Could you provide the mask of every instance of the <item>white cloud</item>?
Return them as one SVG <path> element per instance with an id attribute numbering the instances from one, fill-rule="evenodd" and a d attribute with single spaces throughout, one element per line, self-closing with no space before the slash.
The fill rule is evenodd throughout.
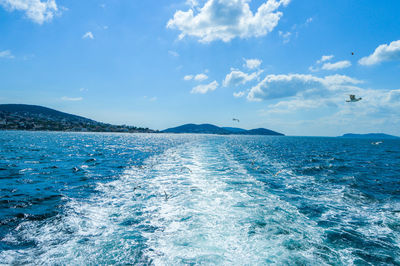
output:
<path id="1" fill-rule="evenodd" d="M 238 92 L 234 92 L 233 95 L 235 98 L 239 98 L 245 96 L 245 92 L 244 91 L 240 91 Z"/>
<path id="2" fill-rule="evenodd" d="M 259 67 L 261 65 L 262 61 L 263 60 L 257 59 L 243 59 L 245 60 L 245 64 L 244 66 L 250 69 L 254 69 Z"/>
<path id="3" fill-rule="evenodd" d="M 340 61 L 335 63 L 331 63 L 329 62 L 324 64 L 322 67 L 323 70 L 335 70 L 347 68 L 351 66 L 352 65 L 350 61 L 344 60 L 345 61 Z"/>
<path id="4" fill-rule="evenodd" d="M 63 101 L 81 101 L 84 99 L 81 97 L 75 97 L 77 98 L 71 97 L 67 97 L 65 96 L 61 98 Z"/>
<path id="5" fill-rule="evenodd" d="M 330 99 L 331 98 L 325 99 L 305 99 L 302 97 L 294 97 L 296 98 L 281 101 L 275 104 L 269 105 L 268 110 L 263 113 L 266 114 L 284 114 L 293 113 L 299 110 L 304 110 L 317 109 L 325 107 L 338 107 L 334 100 Z"/>
<path id="6" fill-rule="evenodd" d="M 94 36 L 92 32 L 89 32 L 85 33 L 82 37 L 82 39 L 94 39 Z"/>
<path id="7" fill-rule="evenodd" d="M 216 90 L 219 85 L 217 81 L 214 81 L 208 84 L 203 85 L 199 85 L 193 88 L 191 91 L 192 94 L 204 94 L 210 91 L 212 91 Z"/>
<path id="8" fill-rule="evenodd" d="M 0 51 L 0 58 L 5 58 L 12 59 L 14 58 L 14 54 L 13 56 L 10 50 L 6 50 L 4 51 Z"/>
<path id="9" fill-rule="evenodd" d="M 220 40 L 227 42 L 237 37 L 242 38 L 257 37 L 264 36 L 273 30 L 277 25 L 283 13 L 276 10 L 281 6 L 287 6 L 291 0 L 268 0 L 259 7 L 254 15 L 249 6 L 250 0 L 208 0 L 201 9 L 192 7 L 187 11 L 178 10 L 174 15 L 174 17 L 168 21 L 167 28 L 176 29 L 182 32 L 179 37 L 181 39 L 187 36 L 193 36 L 197 38 L 202 42 L 208 43 L 216 40 Z M 195 0 L 190 2 L 198 4 Z"/>
<path id="10" fill-rule="evenodd" d="M 206 74 L 200 73 L 202 74 L 196 74 L 198 75 L 194 76 L 194 80 L 199 81 L 203 81 L 209 78 L 208 77 Z"/>
<path id="11" fill-rule="evenodd" d="M 258 84 L 251 89 L 247 97 L 251 101 L 258 101 L 290 97 L 301 95 L 322 95 L 341 88 L 347 88 L 350 86 L 363 82 L 347 76 L 341 75 L 333 75 L 322 78 L 311 75 L 297 74 L 288 74 L 286 75 L 268 75 Z"/>
<path id="12" fill-rule="evenodd" d="M 188 75 L 184 76 L 183 80 L 184 79 L 186 81 L 194 80 L 197 81 L 203 81 L 209 78 L 208 77 L 206 74 L 202 73 L 199 74 L 193 75 Z M 207 70 L 206 72 L 208 72 Z"/>
<path id="13" fill-rule="evenodd" d="M 263 72 L 262 70 L 248 74 L 236 69 L 231 69 L 231 73 L 227 74 L 223 82 L 223 86 L 225 87 L 232 86 L 243 85 L 259 77 L 259 75 Z"/>
<path id="14" fill-rule="evenodd" d="M 322 59 L 317 60 L 314 66 L 310 66 L 309 69 L 312 72 L 316 72 L 321 70 L 337 70 L 347 68 L 351 66 L 352 65 L 350 61 L 346 60 L 335 62 L 336 63 L 326 62 L 332 60 L 334 57 L 334 55 L 324 55 L 320 58 Z M 323 67 L 318 66 L 318 65 L 325 63 L 321 66 Z"/>
<path id="15" fill-rule="evenodd" d="M 187 0 L 186 3 L 188 5 L 192 7 L 194 7 L 198 6 L 198 4 L 197 0 Z"/>
<path id="16" fill-rule="evenodd" d="M 336 136 L 351 132 L 356 133 L 383 132 L 400 136 L 400 132 L 398 127 L 400 111 L 400 105 L 398 101 L 396 105 L 387 101 L 388 97 L 394 91 L 368 90 L 359 89 L 363 100 L 357 103 L 346 103 L 344 99 L 345 95 L 332 95 L 328 99 L 322 98 L 312 98 L 308 99 L 300 98 L 291 99 L 279 102 L 278 104 L 270 105 L 265 109 L 261 115 L 266 116 L 270 123 L 279 124 L 284 128 L 283 132 L 290 134 L 301 135 L 327 135 Z"/>
<path id="17" fill-rule="evenodd" d="M 379 46 L 375 49 L 374 53 L 366 57 L 364 57 L 359 60 L 359 64 L 367 66 L 378 64 L 382 62 L 387 61 L 400 60 L 400 40 L 399 40 L 391 42 L 388 46 L 387 44 L 383 44 Z"/>
<path id="18" fill-rule="evenodd" d="M 179 54 L 175 51 L 169 50 L 168 52 L 171 56 L 178 57 L 179 57 Z"/>
<path id="19" fill-rule="evenodd" d="M 183 79 L 186 81 L 192 80 L 194 76 L 192 75 L 186 75 L 186 77 L 185 75 Z"/>
<path id="20" fill-rule="evenodd" d="M 287 32 L 285 33 L 281 31 L 279 31 L 279 36 L 282 37 L 283 41 L 283 43 L 288 43 L 290 40 L 292 34 L 291 32 Z"/>
<path id="21" fill-rule="evenodd" d="M 16 10 L 25 12 L 25 15 L 30 19 L 39 24 L 43 24 L 44 22 L 51 21 L 55 15 L 59 14 L 59 10 L 55 1 L 56 0 L 48 0 L 43 2 L 40 0 L 0 0 L 0 4 L 8 10 L 12 11 Z"/>
<path id="22" fill-rule="evenodd" d="M 273 85 L 287 92 L 288 83 L 293 83 L 292 88 L 301 87 L 297 89 L 292 89 L 288 94 L 270 101 L 270 104 L 264 110 L 260 110 L 260 115 L 267 117 L 268 121 L 287 134 L 304 135 L 339 135 L 349 132 L 359 133 L 378 132 L 400 135 L 398 124 L 400 123 L 400 89 L 392 90 L 363 88 L 358 85 L 363 82 L 350 77 L 341 75 L 318 77 L 307 75 L 283 75 L 275 81 L 270 80 L 262 89 L 262 95 L 256 94 L 258 101 L 271 99 L 268 94 Z M 355 103 L 348 103 L 349 94 L 354 94 L 358 97 L 362 97 L 362 101 Z"/>
<path id="23" fill-rule="evenodd" d="M 315 63 L 319 64 L 323 62 L 328 61 L 334 58 L 334 55 L 323 55 L 320 60 L 319 60 Z"/>

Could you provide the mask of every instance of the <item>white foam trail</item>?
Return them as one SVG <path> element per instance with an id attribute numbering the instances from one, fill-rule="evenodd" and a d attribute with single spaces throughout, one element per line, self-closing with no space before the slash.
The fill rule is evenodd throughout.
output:
<path id="1" fill-rule="evenodd" d="M 0 255 L 0 261 L 10 264 L 70 264 L 83 265 L 89 262 L 93 264 L 142 264 L 169 265 L 192 264 L 259 265 L 305 264 L 310 265 L 319 265 L 326 264 L 326 257 L 331 256 L 330 261 L 352 265 L 354 257 L 350 248 L 335 252 L 323 244 L 324 231 L 287 202 L 270 192 L 268 187 L 249 172 L 234 157 L 226 147 L 227 143 L 214 138 L 212 140 L 202 139 L 172 148 L 162 154 L 149 158 L 142 168 L 133 167 L 126 170 L 122 176 L 116 180 L 108 183 L 98 183 L 94 194 L 90 198 L 81 200 L 70 199 L 63 214 L 48 222 L 24 222 L 15 231 L 6 236 L 8 241 L 34 241 L 36 247 L 20 251 L 3 251 Z M 289 170 L 278 177 L 287 188 L 314 182 L 313 177 L 301 176 L 294 177 Z M 343 191 L 340 187 L 330 191 L 334 198 L 314 198 L 340 208 Z M 340 212 L 336 209 L 331 213 L 327 212 L 323 215 L 336 215 Z M 325 260 L 320 255 L 322 249 L 327 250 L 324 254 Z M 373 238 L 374 232 L 363 232 L 370 234 Z M 276 164 L 276 168 L 285 166 Z M 376 230 L 383 230 L 381 226 Z"/>
<path id="2" fill-rule="evenodd" d="M 297 256 L 299 261 L 318 262 L 318 258 L 314 257 L 312 242 L 321 242 L 320 234 L 313 224 L 289 205 L 263 190 L 263 184 L 257 181 L 228 154 L 226 150 L 208 143 L 188 149 L 183 149 L 176 152 L 175 156 L 164 156 L 162 161 L 154 168 L 156 177 L 148 182 L 159 191 L 167 191 L 174 196 L 166 201 L 159 198 L 146 203 L 146 208 L 152 210 L 157 209 L 150 222 L 157 228 L 161 228 L 154 233 L 148 234 L 150 248 L 148 253 L 156 265 L 173 265 L 185 263 L 228 264 L 238 265 L 244 262 L 249 265 L 257 265 L 290 262 Z M 183 174 L 179 172 L 181 165 L 190 168 L 193 172 Z M 169 158 L 178 157 L 179 165 Z M 220 171 L 221 166 L 231 170 Z M 300 245 L 302 249 L 296 250 Z"/>

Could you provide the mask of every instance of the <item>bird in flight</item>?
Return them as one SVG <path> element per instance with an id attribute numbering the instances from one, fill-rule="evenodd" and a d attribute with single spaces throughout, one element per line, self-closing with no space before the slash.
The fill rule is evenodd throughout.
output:
<path id="1" fill-rule="evenodd" d="M 349 95 L 350 99 L 345 101 L 348 102 L 357 102 L 363 99 L 360 97 L 361 98 L 356 98 L 356 96 L 354 95 Z"/>
<path id="2" fill-rule="evenodd" d="M 239 121 L 241 120 L 234 118 L 232 120 L 237 122 L 241 122 Z"/>

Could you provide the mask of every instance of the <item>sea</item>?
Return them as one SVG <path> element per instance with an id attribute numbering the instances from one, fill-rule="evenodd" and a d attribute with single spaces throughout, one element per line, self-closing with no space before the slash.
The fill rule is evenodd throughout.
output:
<path id="1" fill-rule="evenodd" d="M 1 131 L 0 136 L 0 264 L 9 265 L 210 265 L 400 265 L 400 140 L 385 140 L 377 146 L 374 140 L 319 137 L 234 136 L 200 135 L 73 133 Z"/>

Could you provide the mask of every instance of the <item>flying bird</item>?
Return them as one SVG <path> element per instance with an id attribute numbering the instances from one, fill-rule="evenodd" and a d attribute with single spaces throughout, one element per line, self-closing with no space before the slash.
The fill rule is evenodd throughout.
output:
<path id="1" fill-rule="evenodd" d="M 164 189 L 165 201 L 167 201 L 170 197 L 166 192 Z"/>
<path id="2" fill-rule="evenodd" d="M 188 167 L 185 166 L 181 168 L 181 172 L 188 171 L 191 173 L 192 173 L 192 170 Z"/>
<path id="3" fill-rule="evenodd" d="M 241 122 L 239 121 L 241 120 L 234 118 L 232 120 L 237 122 Z"/>
<path id="4" fill-rule="evenodd" d="M 356 96 L 354 95 L 349 95 L 350 99 L 345 101 L 348 102 L 357 102 L 363 99 L 360 97 L 361 98 L 356 98 Z"/>
<path id="5" fill-rule="evenodd" d="M 351 55 L 354 55 L 354 52 L 352 52 Z"/>

